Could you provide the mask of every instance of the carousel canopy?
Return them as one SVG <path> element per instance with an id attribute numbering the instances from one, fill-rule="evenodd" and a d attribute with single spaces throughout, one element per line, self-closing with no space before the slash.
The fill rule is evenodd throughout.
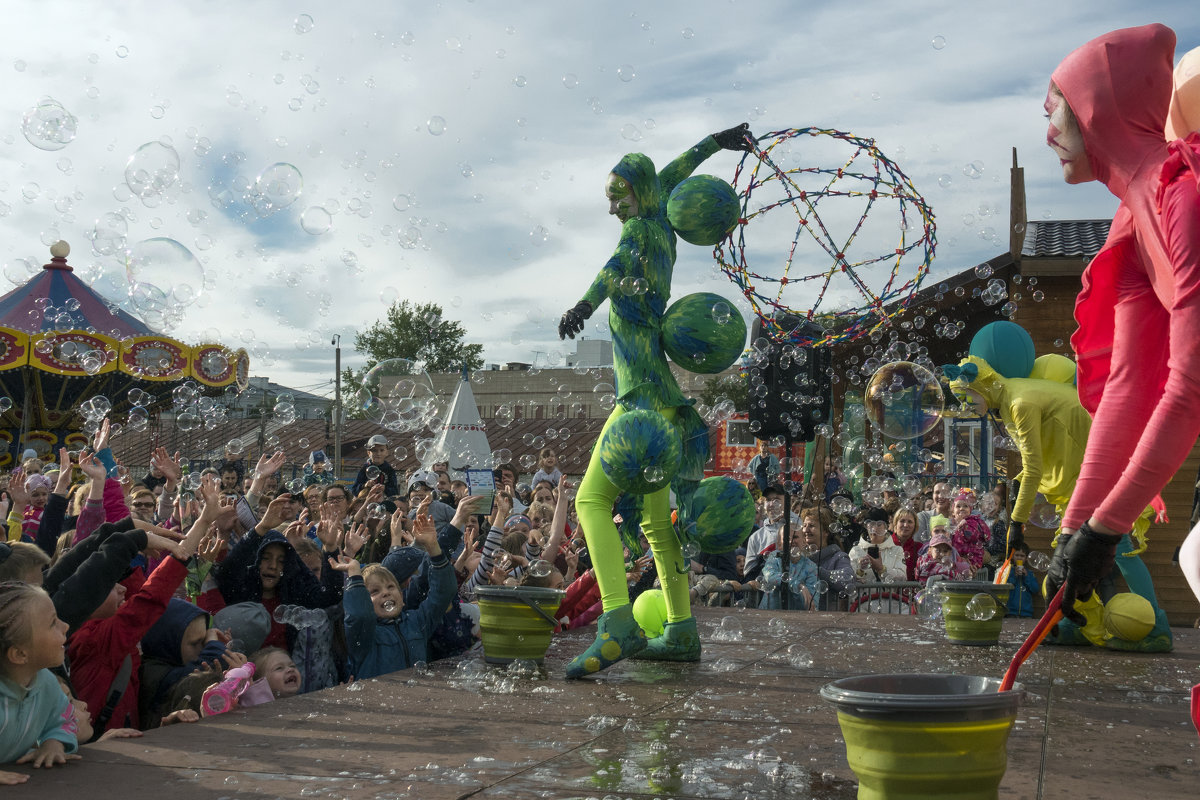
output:
<path id="1" fill-rule="evenodd" d="M 170 399 L 171 392 L 154 394 L 159 390 L 192 380 L 201 387 L 196 395 L 207 389 L 246 388 L 249 368 L 246 350 L 233 351 L 216 342 L 191 346 L 157 332 L 90 288 L 75 275 L 66 260 L 71 248 L 63 241 L 51 247 L 51 262 L 26 283 L 0 298 L 0 451 L 29 447 L 41 452 L 70 441 L 87 422 L 95 423 L 95 416 L 128 414 L 128 421 L 144 420 L 158 404 Z M 81 410 L 81 405 L 99 397 L 99 403 Z M 0 467 L 9 459 L 0 455 Z"/>

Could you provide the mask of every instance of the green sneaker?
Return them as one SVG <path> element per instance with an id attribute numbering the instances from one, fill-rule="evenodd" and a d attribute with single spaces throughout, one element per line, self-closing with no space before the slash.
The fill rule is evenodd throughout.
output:
<path id="1" fill-rule="evenodd" d="M 588 649 L 568 663 L 566 674 L 567 679 L 577 679 L 604 669 L 623 659 L 634 655 L 644 650 L 647 644 L 646 636 L 634 618 L 631 605 L 626 605 L 603 613 L 598 620 L 598 636 Z"/>
<path id="2" fill-rule="evenodd" d="M 695 617 L 675 623 L 667 623 L 662 634 L 649 640 L 645 649 L 638 654 L 636 658 L 646 660 L 686 662 L 696 662 L 700 660 L 701 648 Z"/>

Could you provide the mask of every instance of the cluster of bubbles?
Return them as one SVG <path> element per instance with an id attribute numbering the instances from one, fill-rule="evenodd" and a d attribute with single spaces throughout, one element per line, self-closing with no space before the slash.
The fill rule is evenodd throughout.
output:
<path id="1" fill-rule="evenodd" d="M 275 162 L 261 169 L 253 179 L 237 170 L 245 160 L 245 154 L 231 151 L 222 157 L 221 162 L 232 174 L 229 178 L 215 179 L 208 187 L 208 196 L 212 206 L 225 214 L 236 218 L 247 225 L 271 217 L 294 204 L 302 195 L 304 183 L 302 172 L 294 165 L 287 162 Z M 328 217 L 329 211 L 322 206 L 319 211 L 306 210 L 307 222 L 302 214 L 301 225 L 309 233 L 319 234 L 328 231 L 331 221 L 322 219 L 321 211 Z"/>
<path id="2" fill-rule="evenodd" d="M 188 248 L 176 240 L 165 237 L 154 237 L 137 243 L 123 251 L 130 306 L 154 329 L 169 330 L 176 326 L 185 309 L 197 301 L 205 289 L 206 275 L 204 266 Z M 96 241 L 96 230 L 93 228 L 93 245 Z"/>
<path id="3" fill-rule="evenodd" d="M 1004 614 L 1003 610 L 991 594 L 982 592 L 974 595 L 965 603 L 964 613 L 967 618 L 974 621 L 987 621 Z"/>
<path id="4" fill-rule="evenodd" d="M 289 625 L 298 629 L 316 628 L 328 622 L 328 617 L 322 609 L 310 609 L 299 606 L 285 604 L 277 607 L 273 615 L 274 620 L 280 624 Z"/>
<path id="5" fill-rule="evenodd" d="M 127 393 L 127 399 L 130 405 L 130 410 L 127 416 L 126 427 L 133 432 L 140 432 L 146 430 L 149 424 L 150 414 L 149 409 L 153 407 L 156 400 L 155 396 L 138 387 L 132 387 Z"/>
<path id="6" fill-rule="evenodd" d="M 45 151 L 57 151 L 63 149 L 76 138 L 79 120 L 58 101 L 49 97 L 43 97 L 37 104 L 26 111 L 22 119 L 22 132 L 27 141 L 35 147 Z"/>
<path id="7" fill-rule="evenodd" d="M 359 386 L 353 397 L 353 407 L 364 417 L 387 429 L 403 433 L 414 433 L 424 429 L 437 427 L 439 406 L 432 382 L 422 363 L 398 358 L 383 361 L 364 372 L 358 380 Z"/>
<path id="8" fill-rule="evenodd" d="M 106 395 L 95 395 L 79 404 L 77 410 L 84 420 L 81 430 L 90 435 L 99 430 L 101 425 L 112 409 L 112 402 Z M 115 432 L 110 429 L 110 434 L 119 433 L 119 428 Z"/>
<path id="9" fill-rule="evenodd" d="M 195 381 L 186 381 L 172 388 L 172 406 L 176 429 L 186 433 L 200 428 L 211 431 L 227 418 L 228 408 L 216 399 L 203 394 Z"/>

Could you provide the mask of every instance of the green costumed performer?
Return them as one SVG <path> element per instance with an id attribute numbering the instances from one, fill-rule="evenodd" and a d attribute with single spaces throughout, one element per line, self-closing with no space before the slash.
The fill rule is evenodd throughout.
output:
<path id="1" fill-rule="evenodd" d="M 626 154 L 612 170 L 605 187 L 610 212 L 623 223 L 619 244 L 580 302 L 564 314 L 559 324 L 559 338 L 575 337 L 596 308 L 608 299 L 618 404 L 602 430 L 575 500 L 603 604 L 596 640 L 567 666 L 567 678 L 581 678 L 631 656 L 664 660 L 696 661 L 701 653 L 696 624 L 690 610 L 687 562 L 670 518 L 670 483 L 677 473 L 696 480 L 707 457 L 707 433 L 705 425 L 681 391 L 669 367 L 663 340 L 663 327 L 676 255 L 676 232 L 668 218 L 667 197 L 700 163 L 721 149 L 750 151 L 753 143 L 747 123 L 705 138 L 657 174 L 650 158 L 639 153 Z M 624 567 L 622 540 L 613 521 L 613 505 L 622 491 L 642 497 L 645 534 L 653 552 L 668 614 L 663 633 L 649 641 L 633 616 Z M 729 198 L 718 198 L 698 206 L 729 208 Z M 675 487 L 683 518 L 686 500 Z M 726 232 L 737 221 L 737 211 L 725 227 Z"/>

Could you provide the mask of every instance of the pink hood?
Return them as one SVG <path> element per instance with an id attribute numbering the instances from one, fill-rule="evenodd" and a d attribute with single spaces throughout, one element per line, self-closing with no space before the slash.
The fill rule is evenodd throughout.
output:
<path id="1" fill-rule="evenodd" d="M 1157 195 L 1168 148 L 1163 135 L 1173 84 L 1172 68 L 1176 38 L 1173 31 L 1159 23 L 1114 31 L 1092 40 L 1070 54 L 1054 72 L 1051 80 L 1059 87 L 1077 119 L 1093 172 L 1121 201 L 1104 247 L 1085 271 L 1075 314 L 1079 327 L 1072 339 L 1078 362 L 1078 384 L 1081 404 L 1094 415 L 1110 370 L 1118 276 L 1131 265 L 1146 272 L 1160 301 L 1169 309 L 1174 295 L 1171 265 L 1166 253 L 1158 217 Z"/>

